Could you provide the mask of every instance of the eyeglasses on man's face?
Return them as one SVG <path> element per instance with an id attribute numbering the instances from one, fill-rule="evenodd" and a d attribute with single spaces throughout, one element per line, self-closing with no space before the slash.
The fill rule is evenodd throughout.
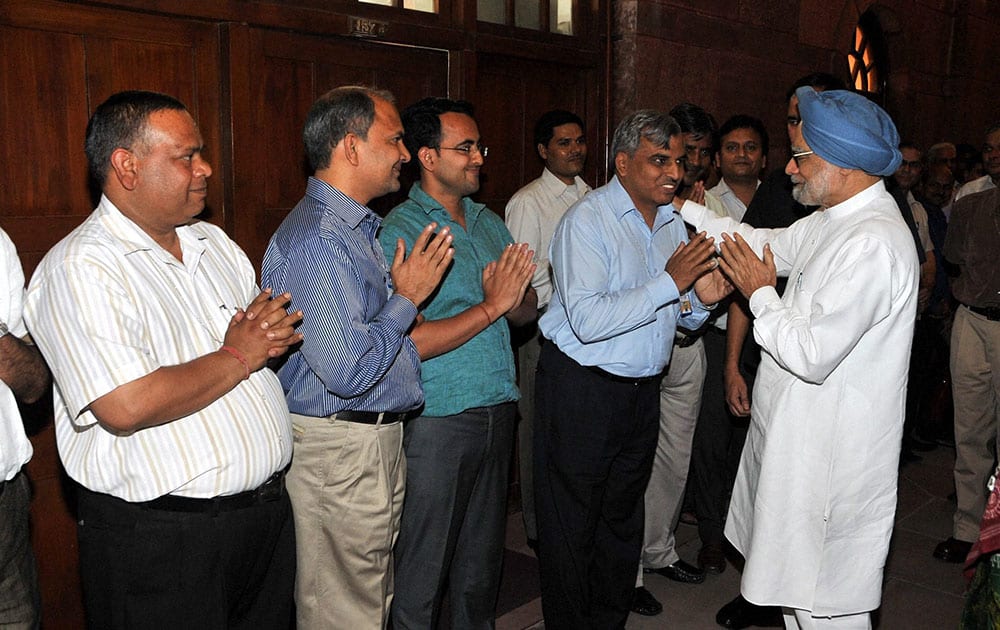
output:
<path id="1" fill-rule="evenodd" d="M 489 148 L 481 143 L 467 143 L 454 147 L 439 147 L 440 150 L 449 150 L 461 152 L 471 157 L 473 152 L 477 152 L 484 158 L 488 156 Z"/>
<path id="2" fill-rule="evenodd" d="M 805 151 L 793 153 L 791 155 L 791 159 L 795 161 L 796 167 L 799 167 L 801 164 L 801 160 L 810 155 L 814 155 L 814 151 L 810 150 L 811 151 Z"/>

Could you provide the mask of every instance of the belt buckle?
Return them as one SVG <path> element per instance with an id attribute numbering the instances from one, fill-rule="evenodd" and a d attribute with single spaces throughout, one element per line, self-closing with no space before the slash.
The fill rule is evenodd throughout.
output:
<path id="1" fill-rule="evenodd" d="M 266 482 L 257 489 L 257 500 L 262 503 L 275 501 L 282 496 L 284 485 L 284 480 L 283 475 Z"/>

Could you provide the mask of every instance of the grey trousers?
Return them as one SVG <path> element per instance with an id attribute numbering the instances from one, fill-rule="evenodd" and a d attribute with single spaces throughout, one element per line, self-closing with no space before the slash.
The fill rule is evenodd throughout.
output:
<path id="1" fill-rule="evenodd" d="M 1000 322 L 993 322 L 960 306 L 956 311 L 951 338 L 951 370 L 954 406 L 954 421 L 956 448 L 954 475 L 957 499 L 957 506 L 954 518 L 954 538 L 972 543 L 978 539 L 980 522 L 986 505 L 988 493 L 986 485 L 994 466 L 997 440 L 1000 440 Z"/>
<path id="2" fill-rule="evenodd" d="M 534 422 L 535 410 L 534 400 L 535 396 L 535 374 L 539 358 L 541 333 L 539 332 L 518 348 L 519 384 L 521 395 L 518 405 L 520 420 L 517 426 L 520 487 L 522 506 L 522 515 L 526 537 L 537 541 L 537 523 L 535 511 L 533 463 Z"/>
<path id="3" fill-rule="evenodd" d="M 503 553 L 506 518 L 506 493 L 516 414 L 514 402 L 470 409 L 456 415 L 443 417 L 422 416 L 407 422 L 404 429 L 404 449 L 407 459 L 407 482 L 399 536 L 395 552 L 396 574 L 391 616 L 394 630 L 424 630 L 437 627 L 445 585 L 449 587 L 450 628 L 472 630 L 493 629 Z"/>
<path id="4" fill-rule="evenodd" d="M 35 562 L 31 546 L 29 527 L 30 484 L 23 470 L 3 485 L 3 492 L 0 496 L 0 627 L 11 630 L 30 630 L 38 627 L 40 616 L 40 603 Z"/>

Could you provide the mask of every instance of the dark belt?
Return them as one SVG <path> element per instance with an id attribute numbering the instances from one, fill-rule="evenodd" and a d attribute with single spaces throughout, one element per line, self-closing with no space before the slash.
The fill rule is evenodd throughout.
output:
<path id="1" fill-rule="evenodd" d="M 685 348 L 692 346 L 697 340 L 709 333 L 725 336 L 727 332 L 711 324 L 701 327 L 696 331 L 692 332 L 677 330 L 675 333 L 674 344 L 676 347 Z"/>
<path id="2" fill-rule="evenodd" d="M 279 471 L 273 475 L 258 488 L 232 495 L 209 498 L 192 498 L 173 495 L 165 495 L 151 501 L 139 504 L 148 509 L 176 512 L 199 513 L 206 513 L 215 514 L 244 509 L 261 504 L 275 501 L 285 495 L 285 471 Z"/>
<path id="3" fill-rule="evenodd" d="M 378 424 L 380 419 L 383 424 L 389 424 L 402 421 L 408 419 L 410 412 L 371 412 L 344 410 L 334 413 L 332 418 L 346 421 L 373 425 Z"/>
<path id="4" fill-rule="evenodd" d="M 627 377 L 614 374 L 606 371 L 596 366 L 582 366 L 590 371 L 608 380 L 615 382 L 629 384 L 642 384 L 658 381 L 664 377 L 662 373 L 656 375 L 644 377 Z"/>
<path id="5" fill-rule="evenodd" d="M 1000 321 L 1000 307 L 979 307 L 965 304 L 965 306 L 972 312 L 987 318 L 989 321 Z"/>
<path id="6" fill-rule="evenodd" d="M 697 342 L 704 334 L 689 335 L 687 334 L 679 334 L 674 337 L 673 345 L 680 348 L 686 348 L 691 346 Z"/>

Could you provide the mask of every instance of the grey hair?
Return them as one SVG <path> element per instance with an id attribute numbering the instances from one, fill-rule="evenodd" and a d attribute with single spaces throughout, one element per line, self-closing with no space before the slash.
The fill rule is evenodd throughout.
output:
<path id="1" fill-rule="evenodd" d="M 636 111 L 621 121 L 614 133 L 612 144 L 612 159 L 620 153 L 633 157 L 640 144 L 642 138 L 646 138 L 656 147 L 664 147 L 668 145 L 670 138 L 681 134 L 681 128 L 674 118 L 665 113 L 649 109 Z"/>
<path id="2" fill-rule="evenodd" d="M 925 159 L 930 163 L 938 161 L 938 155 L 944 150 L 949 148 L 954 151 L 957 151 L 956 146 L 950 142 L 941 142 L 933 145 L 928 149 L 925 155 Z"/>
<path id="3" fill-rule="evenodd" d="M 376 98 L 394 103 L 394 97 L 390 92 L 363 86 L 342 86 L 328 91 L 313 104 L 308 114 L 303 131 L 303 139 L 307 156 L 311 167 L 316 171 L 329 167 L 332 150 L 348 133 L 352 133 L 364 140 L 374 120 Z"/>

